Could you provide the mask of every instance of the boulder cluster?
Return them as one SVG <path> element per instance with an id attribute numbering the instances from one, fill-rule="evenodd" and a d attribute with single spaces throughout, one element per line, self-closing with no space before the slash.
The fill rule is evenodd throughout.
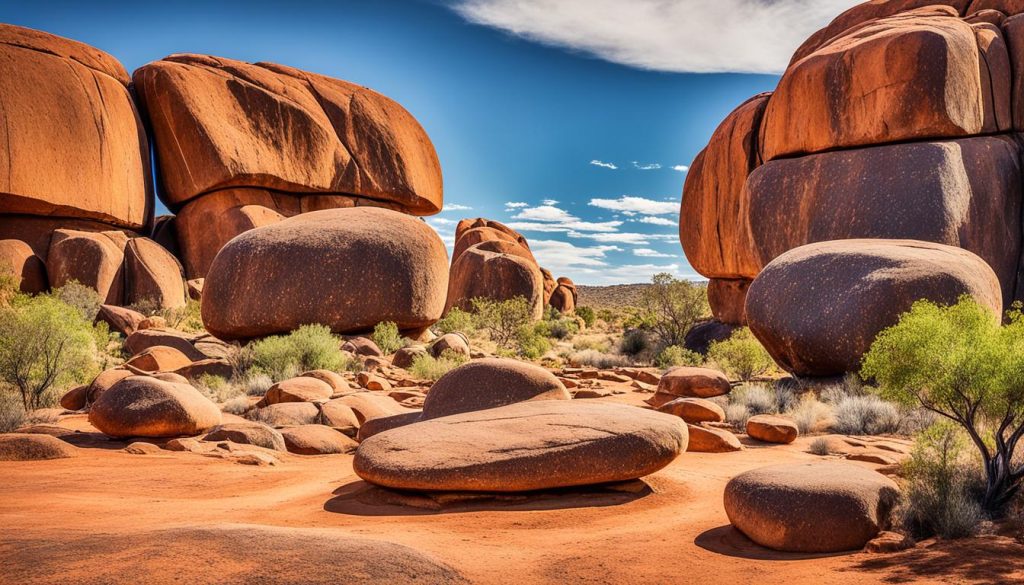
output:
<path id="1" fill-rule="evenodd" d="M 716 318 L 728 324 L 747 324 L 780 364 L 798 375 L 825 376 L 853 370 L 874 336 L 920 298 L 947 303 L 966 293 L 997 313 L 1024 296 L 1018 276 L 1022 259 L 1024 172 L 1024 4 L 1008 0 L 872 0 L 849 9 L 799 47 L 775 91 L 750 98 L 727 117 L 692 165 L 683 191 L 679 236 L 690 264 L 709 279 L 709 299 Z"/>
<path id="2" fill-rule="evenodd" d="M 519 296 L 526 299 L 533 319 L 539 319 L 543 314 L 545 306 L 551 306 L 564 314 L 573 314 L 579 294 L 571 279 L 564 277 L 555 280 L 551 272 L 539 266 L 525 237 L 500 222 L 483 218 L 462 220 L 457 224 L 452 259 L 445 312 L 454 306 L 463 310 L 472 310 L 472 298 L 506 300 Z"/>

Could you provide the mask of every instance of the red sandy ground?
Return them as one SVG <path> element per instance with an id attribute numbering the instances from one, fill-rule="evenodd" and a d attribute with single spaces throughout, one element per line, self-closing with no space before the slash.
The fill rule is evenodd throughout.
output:
<path id="1" fill-rule="evenodd" d="M 255 467 L 189 453 L 138 455 L 100 448 L 85 449 L 78 458 L 35 462 L 0 462 L 0 583 L 108 583 L 433 582 L 458 581 L 458 574 L 473 583 L 789 583 L 1020 583 L 1024 578 L 1024 548 L 1003 536 L 948 543 L 926 543 L 901 554 L 877 555 L 860 552 L 812 557 L 775 553 L 757 546 L 729 527 L 722 505 L 722 489 L 729 478 L 745 470 L 768 464 L 813 459 L 805 450 L 810 438 L 789 446 L 750 446 L 743 452 L 724 454 L 684 454 L 667 468 L 645 479 L 651 489 L 642 493 L 571 493 L 511 502 L 472 502 L 437 511 L 382 503 L 380 492 L 353 475 L 350 456 L 285 457 L 277 467 Z M 360 564 L 343 544 L 351 536 L 407 545 L 454 570 L 430 573 L 418 565 L 405 563 L 402 574 L 376 575 L 373 562 Z"/>

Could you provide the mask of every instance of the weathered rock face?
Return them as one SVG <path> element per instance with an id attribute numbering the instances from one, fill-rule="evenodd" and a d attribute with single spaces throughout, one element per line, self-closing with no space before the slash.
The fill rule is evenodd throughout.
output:
<path id="1" fill-rule="evenodd" d="M 147 300 L 165 308 L 183 307 L 186 303 L 186 296 L 182 269 L 177 259 L 161 246 L 148 238 L 134 238 L 128 242 L 124 254 L 125 298 L 126 304 L 140 303 Z"/>
<path id="2" fill-rule="evenodd" d="M 464 310 L 472 310 L 472 298 L 482 297 L 497 300 L 505 300 L 520 296 L 528 301 L 533 319 L 539 319 L 543 313 L 544 282 L 541 272 L 528 249 L 517 243 L 505 240 L 496 239 L 479 243 L 468 248 L 452 261 L 445 312 L 454 306 Z"/>
<path id="3" fill-rule="evenodd" d="M 4 122 L 0 132 L 0 142 L 7 144 L 7 155 L 0 158 L 0 209 L 2 213 L 92 220 L 123 228 L 142 229 L 152 218 L 148 141 L 128 90 L 129 78 L 122 65 L 111 56 L 85 44 L 35 30 L 0 23 L 0 101 Z M 0 240 L 10 237 L 0 229 Z"/>
<path id="4" fill-rule="evenodd" d="M 420 125 L 403 107 L 386 97 L 348 82 L 272 63 L 251 64 L 218 57 L 176 54 L 138 69 L 134 75 L 136 90 L 152 125 L 163 177 L 166 203 L 179 214 L 176 222 L 189 277 L 204 276 L 219 246 L 246 229 L 308 211 L 360 205 L 384 206 L 415 215 L 435 214 L 442 206 L 441 172 L 434 148 Z"/>
<path id="5" fill-rule="evenodd" d="M 499 407 L 519 402 L 535 400 L 570 400 L 571 396 L 559 379 L 546 369 L 535 365 L 511 359 L 492 358 L 471 361 L 448 372 L 432 385 L 423 406 L 423 420 Z"/>
<path id="6" fill-rule="evenodd" d="M 202 318 L 208 331 L 222 340 L 243 339 L 290 331 L 305 323 L 322 323 L 341 334 L 369 330 L 382 321 L 393 321 L 402 329 L 416 329 L 432 325 L 442 314 L 447 275 L 447 253 L 437 233 L 421 221 L 407 215 L 383 209 L 355 208 L 312 212 L 241 234 L 220 251 L 205 281 L 202 302 Z"/>
<path id="7" fill-rule="evenodd" d="M 760 441 L 779 444 L 788 444 L 794 442 L 799 435 L 799 430 L 795 422 L 784 417 L 771 415 L 757 415 L 749 418 L 746 424 L 746 431 L 749 436 Z"/>
<path id="8" fill-rule="evenodd" d="M 124 249 L 127 239 L 122 232 L 94 233 L 60 229 L 54 232 L 46 263 L 51 287 L 61 287 L 73 280 L 95 289 L 106 304 L 122 305 L 124 294 L 123 271 Z"/>
<path id="9" fill-rule="evenodd" d="M 304 455 L 318 455 L 351 453 L 355 451 L 357 443 L 352 439 L 330 427 L 316 424 L 318 425 L 304 425 L 286 428 L 281 431 L 284 441 L 289 452 Z"/>
<path id="10" fill-rule="evenodd" d="M 578 292 L 576 287 L 572 280 L 566 277 L 560 277 L 557 281 L 556 286 L 551 295 L 548 304 L 563 314 L 573 314 L 578 300 Z"/>
<path id="11" fill-rule="evenodd" d="M 659 380 L 656 394 L 646 401 L 656 408 L 681 397 L 704 398 L 710 398 L 727 394 L 731 391 L 731 385 L 727 377 L 720 371 L 708 368 L 694 367 L 677 367 L 669 371 Z"/>
<path id="12" fill-rule="evenodd" d="M 725 487 L 724 506 L 731 523 L 756 543 L 776 550 L 807 553 L 836 552 L 859 549 L 889 525 L 890 514 L 898 499 L 898 488 L 893 481 L 878 473 L 850 463 L 820 462 L 777 465 L 748 471 L 733 478 Z"/>
<path id="13" fill-rule="evenodd" d="M 663 468 L 687 448 L 687 428 L 680 418 L 624 405 L 554 400 L 521 403 L 414 423 L 374 435 L 361 443 L 353 463 L 354 471 L 368 482 L 399 489 L 512 492 L 620 481 L 642 477 Z"/>
<path id="14" fill-rule="evenodd" d="M 54 436 L 42 434 L 7 433 L 0 435 L 0 461 L 29 461 L 48 460 L 73 457 L 78 455 L 78 449 Z"/>
<path id="15" fill-rule="evenodd" d="M 23 293 L 38 293 L 46 290 L 48 283 L 45 266 L 43 260 L 37 256 L 28 244 L 20 240 L 10 239 L 12 240 L 0 240 L 0 275 L 6 274 L 16 279 L 15 283 Z"/>
<path id="16" fill-rule="evenodd" d="M 747 279 L 720 279 L 714 278 L 709 281 L 707 289 L 708 301 L 714 317 L 720 322 L 741 325 L 746 325 L 745 301 L 747 290 L 751 281 Z"/>
<path id="17" fill-rule="evenodd" d="M 794 374 L 812 376 L 834 375 L 859 369 L 860 360 L 881 330 L 896 323 L 900 315 L 921 298 L 945 304 L 954 304 L 961 295 L 969 295 L 993 312 L 994 319 L 1001 312 L 1003 305 L 999 281 L 985 260 L 963 249 L 937 244 L 907 240 L 841 240 L 806 245 L 787 252 L 771 262 L 751 284 L 746 303 L 749 327 L 779 365 Z"/>
<path id="18" fill-rule="evenodd" d="M 191 386 L 185 384 L 169 382 L 146 376 L 132 376 L 118 382 L 101 394 L 91 407 L 88 421 L 105 434 L 115 437 L 160 437 L 191 436 L 208 431 L 221 423 L 221 414 L 217 406 Z"/>

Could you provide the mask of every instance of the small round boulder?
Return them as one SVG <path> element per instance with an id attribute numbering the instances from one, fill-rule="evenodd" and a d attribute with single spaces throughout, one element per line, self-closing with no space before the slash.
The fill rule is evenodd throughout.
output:
<path id="1" fill-rule="evenodd" d="M 891 512 L 898 500 L 898 487 L 893 481 L 874 471 L 854 464 L 835 462 L 816 462 L 768 466 L 743 473 L 730 480 L 725 489 L 724 505 L 731 524 L 757 544 L 779 551 L 807 553 L 827 553 L 860 549 L 889 525 Z"/>
<path id="2" fill-rule="evenodd" d="M 444 375 L 431 386 L 423 406 L 423 419 L 425 420 L 467 412 L 489 409 L 531 400 L 568 400 L 572 398 L 560 380 L 549 371 L 542 367 L 512 359 L 492 358 L 472 361 L 454 369 Z"/>
<path id="3" fill-rule="evenodd" d="M 799 429 L 794 421 L 779 416 L 767 415 L 757 415 L 749 418 L 746 424 L 746 431 L 750 437 L 764 442 L 782 444 L 792 443 L 799 435 Z"/>
<path id="4" fill-rule="evenodd" d="M 221 423 L 221 413 L 216 405 L 191 386 L 185 384 L 170 382 L 147 376 L 131 376 L 118 382 L 102 393 L 91 407 L 88 418 L 89 422 L 104 434 L 114 437 L 162 437 L 193 436 L 207 431 Z"/>

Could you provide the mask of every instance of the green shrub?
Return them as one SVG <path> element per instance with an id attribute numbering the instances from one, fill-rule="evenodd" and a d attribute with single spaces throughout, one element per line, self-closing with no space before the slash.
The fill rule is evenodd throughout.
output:
<path id="1" fill-rule="evenodd" d="M 647 351 L 650 347 L 650 340 L 647 332 L 641 329 L 630 329 L 625 332 L 620 342 L 620 352 L 626 355 L 635 357 Z"/>
<path id="2" fill-rule="evenodd" d="M 620 319 L 620 314 L 610 309 L 603 308 L 598 310 L 596 314 L 597 318 L 602 321 L 609 325 L 616 325 Z"/>
<path id="3" fill-rule="evenodd" d="M 431 329 L 437 334 L 441 335 L 458 332 L 468 335 L 472 334 L 476 329 L 474 322 L 474 315 L 457 307 L 452 307 L 445 316 L 434 324 Z"/>
<path id="4" fill-rule="evenodd" d="M 716 364 L 732 377 L 743 381 L 747 381 L 768 371 L 774 363 L 767 351 L 746 327 L 735 330 L 727 340 L 714 342 L 709 346 L 707 358 Z"/>
<path id="5" fill-rule="evenodd" d="M 655 358 L 655 363 L 658 367 L 663 368 L 678 366 L 701 366 L 704 362 L 704 358 L 701 354 L 677 345 L 672 345 L 664 348 Z"/>
<path id="6" fill-rule="evenodd" d="M 412 364 L 409 369 L 413 376 L 421 380 L 427 380 L 436 381 L 449 371 L 467 362 L 468 358 L 466 356 L 450 350 L 445 350 L 438 358 L 434 358 L 428 354 L 421 354 L 415 357 Z"/>
<path id="7" fill-rule="evenodd" d="M 911 457 L 904 465 L 904 471 L 908 481 L 901 513 L 903 523 L 907 530 L 918 537 L 940 536 L 948 539 L 972 536 L 984 518 L 983 510 L 972 493 L 979 472 L 967 457 L 968 442 L 961 429 L 948 421 L 934 425 L 917 436 Z"/>
<path id="8" fill-rule="evenodd" d="M 568 361 L 576 367 L 589 366 L 601 369 L 608 369 L 619 367 L 629 366 L 631 362 L 626 356 L 608 353 L 593 349 L 584 349 L 573 353 L 569 356 Z"/>
<path id="9" fill-rule="evenodd" d="M 26 413 L 23 403 L 16 394 L 0 387 L 0 433 L 9 433 L 23 426 L 26 418 Z"/>
<path id="10" fill-rule="evenodd" d="M 184 307 L 166 308 L 159 311 L 158 315 L 163 317 L 171 328 L 190 333 L 200 333 L 205 331 L 201 315 L 201 301 L 188 298 Z"/>
<path id="11" fill-rule="evenodd" d="M 517 350 L 520 356 L 533 360 L 538 359 L 550 350 L 552 346 L 546 334 L 548 331 L 548 324 L 542 322 L 533 326 L 529 325 L 525 325 L 521 327 L 517 336 Z"/>
<path id="12" fill-rule="evenodd" d="M 849 396 L 842 399 L 834 406 L 834 423 L 833 428 L 836 432 L 853 435 L 879 435 L 899 432 L 901 417 L 897 406 L 872 395 L 866 396 Z"/>
<path id="13" fill-rule="evenodd" d="M 309 370 L 320 369 L 339 371 L 347 367 L 347 360 L 340 349 L 340 340 L 331 333 L 328 327 L 321 325 L 304 325 L 287 335 L 267 337 L 252 344 L 254 367 L 267 374 L 276 382 Z"/>
<path id="14" fill-rule="evenodd" d="M 26 411 L 55 405 L 59 399 L 56 392 L 72 385 L 82 383 L 97 371 L 96 331 L 79 308 L 73 307 L 50 295 L 40 295 L 33 297 L 17 295 L 9 305 L 0 309 L 0 379 L 19 391 Z"/>
<path id="15" fill-rule="evenodd" d="M 681 345 L 687 332 L 698 321 L 710 312 L 705 285 L 679 280 L 666 273 L 659 273 L 652 278 L 652 284 L 643 290 L 640 302 L 643 313 L 641 321 L 656 333 L 661 343 L 665 345 Z"/>
<path id="16" fill-rule="evenodd" d="M 981 457 L 986 483 L 981 503 L 984 510 L 992 515 L 1001 515 L 1021 487 L 1024 465 L 1015 456 L 1020 438 L 1024 435 L 1024 318 L 1018 308 L 1008 314 L 1008 324 L 1002 327 L 996 315 L 970 298 L 965 296 L 954 306 L 942 307 L 928 301 L 919 301 L 893 326 L 878 335 L 863 361 L 862 376 L 878 382 L 878 396 L 905 406 L 921 406 L 957 423 L 967 434 Z M 987 432 L 995 435 L 986 440 Z"/>
<path id="17" fill-rule="evenodd" d="M 475 298 L 471 300 L 474 313 L 474 321 L 477 327 L 486 331 L 491 341 L 503 348 L 509 350 L 515 349 L 516 343 L 522 327 L 529 324 L 532 320 L 531 310 L 528 302 L 523 296 L 518 296 L 511 299 L 499 301 L 486 298 Z"/>
<path id="18" fill-rule="evenodd" d="M 587 328 L 593 327 L 593 326 L 597 319 L 597 315 L 593 308 L 586 306 L 577 306 L 575 309 L 575 315 L 576 315 L 583 319 L 584 323 Z"/>
<path id="19" fill-rule="evenodd" d="M 390 355 L 403 347 L 404 343 L 403 339 L 395 322 L 387 321 L 376 324 L 371 337 L 383 354 Z"/>
<path id="20" fill-rule="evenodd" d="M 94 321 L 104 301 L 97 291 L 91 287 L 82 284 L 75 280 L 71 280 L 64 285 L 51 291 L 52 296 L 77 310 L 81 315 L 83 319 L 90 323 Z"/>

